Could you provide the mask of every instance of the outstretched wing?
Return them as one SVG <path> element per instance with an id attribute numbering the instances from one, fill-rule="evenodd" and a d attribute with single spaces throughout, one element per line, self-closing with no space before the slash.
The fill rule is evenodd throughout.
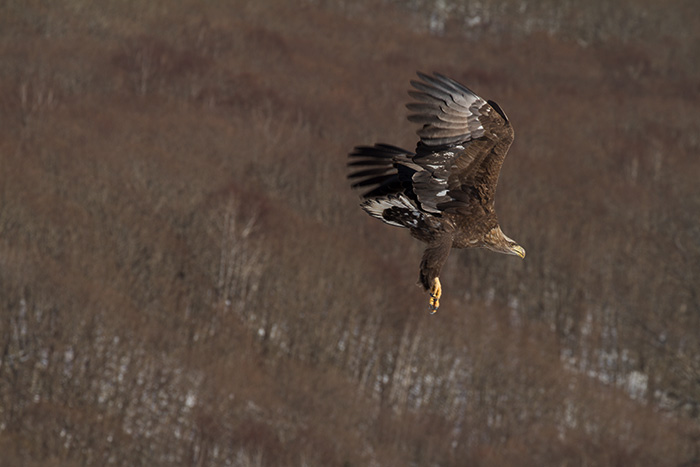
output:
<path id="1" fill-rule="evenodd" d="M 366 187 L 370 189 L 362 195 L 365 200 L 361 205 L 364 210 L 372 216 L 390 225 L 409 228 L 413 230 L 423 232 L 426 238 L 432 238 L 432 233 L 439 225 L 439 221 L 429 214 L 421 210 L 416 196 L 413 190 L 413 177 L 416 172 L 424 169 L 411 160 L 415 154 L 392 145 L 382 144 L 377 144 L 373 146 L 357 146 L 349 156 L 350 160 L 348 165 L 356 170 L 347 176 L 355 181 L 351 187 Z"/>
<path id="2" fill-rule="evenodd" d="M 506 116 L 495 102 L 484 100 L 468 88 L 436 72 L 433 76 L 417 73 L 421 81 L 410 81 L 414 89 L 408 92 L 416 101 L 408 104 L 407 108 L 414 113 L 408 116 L 409 121 L 423 124 L 417 132 L 420 138 L 413 161 L 423 169 L 412 174 L 413 190 L 423 209 L 430 212 L 472 212 L 475 204 L 484 205 L 492 203 L 502 163 L 514 137 L 512 128 Z"/>
<path id="3" fill-rule="evenodd" d="M 350 161 L 347 166 L 357 169 L 347 176 L 351 179 L 358 179 L 352 184 L 352 188 L 363 187 L 370 187 L 369 191 L 362 194 L 363 198 L 370 198 L 382 196 L 404 194 L 415 200 L 415 195 L 412 190 L 412 178 L 416 171 L 423 169 L 412 161 L 415 154 L 395 146 L 380 143 L 373 146 L 356 146 L 353 152 L 349 154 Z"/>

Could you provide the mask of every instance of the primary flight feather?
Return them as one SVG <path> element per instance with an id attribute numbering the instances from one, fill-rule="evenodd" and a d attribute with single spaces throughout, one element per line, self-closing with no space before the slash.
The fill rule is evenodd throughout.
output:
<path id="1" fill-rule="evenodd" d="M 494 101 L 486 101 L 465 86 L 440 74 L 428 75 L 418 72 L 419 80 L 412 80 L 409 95 L 415 100 L 406 106 L 412 112 L 407 119 L 421 125 L 417 133 L 420 138 L 415 152 L 384 144 L 356 147 L 350 155 L 349 165 L 356 169 L 348 177 L 354 180 L 353 187 L 367 187 L 361 206 L 366 212 L 388 224 L 409 229 L 411 235 L 427 244 L 420 266 L 419 282 L 430 294 L 430 312 L 437 311 L 442 291 L 439 275 L 451 249 L 483 247 L 498 252 L 525 257 L 525 250 L 501 231 L 494 208 L 494 196 L 502 164 L 515 135 L 507 116 Z"/>

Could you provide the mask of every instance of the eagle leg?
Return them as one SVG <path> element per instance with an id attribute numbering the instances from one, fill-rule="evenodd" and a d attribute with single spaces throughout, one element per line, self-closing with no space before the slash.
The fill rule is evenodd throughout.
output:
<path id="1" fill-rule="evenodd" d="M 440 305 L 439 300 L 441 296 L 442 292 L 441 284 L 438 277 L 435 277 L 433 281 L 432 285 L 430 289 L 430 302 L 429 300 L 430 313 L 433 314 L 437 311 Z"/>

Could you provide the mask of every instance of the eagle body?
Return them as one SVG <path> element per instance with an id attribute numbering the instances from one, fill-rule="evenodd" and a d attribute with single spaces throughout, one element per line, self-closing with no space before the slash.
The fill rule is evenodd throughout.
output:
<path id="1" fill-rule="evenodd" d="M 410 81 L 413 88 L 408 94 L 416 100 L 406 105 L 413 113 L 407 119 L 422 125 L 417 133 L 420 138 L 414 153 L 391 145 L 358 146 L 350 155 L 350 166 L 357 169 L 348 176 L 355 181 L 352 187 L 371 187 L 363 196 L 362 208 L 370 215 L 390 225 L 407 228 L 413 237 L 427 244 L 420 266 L 419 282 L 431 295 L 430 306 L 432 313 L 438 309 L 441 292 L 439 274 L 452 248 L 487 248 L 497 252 L 525 257 L 525 250 L 501 231 L 494 207 L 494 197 L 501 166 L 514 137 L 513 129 L 505 114 L 495 102 L 482 99 L 466 87 L 440 74 L 428 75 L 417 73 L 421 81 Z"/>

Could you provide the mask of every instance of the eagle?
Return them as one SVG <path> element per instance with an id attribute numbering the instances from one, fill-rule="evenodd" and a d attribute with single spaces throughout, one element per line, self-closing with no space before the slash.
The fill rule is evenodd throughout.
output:
<path id="1" fill-rule="evenodd" d="M 392 226 L 407 228 L 413 237 L 427 244 L 420 264 L 419 283 L 430 294 L 429 307 L 431 314 L 439 309 L 442 290 L 439 276 L 452 248 L 484 248 L 497 252 L 525 257 L 525 249 L 502 232 L 495 210 L 494 198 L 501 167 L 514 138 L 514 131 L 505 113 L 497 103 L 480 97 L 467 87 L 439 73 L 429 75 L 418 72 L 419 80 L 410 80 L 412 88 L 408 93 L 415 101 L 407 104 L 409 121 L 420 124 L 417 134 L 420 138 L 415 153 L 392 145 L 379 143 L 372 146 L 357 146 L 349 156 L 350 178 L 353 188 L 361 187 L 370 188 L 362 196 L 361 207 L 370 215 Z"/>

